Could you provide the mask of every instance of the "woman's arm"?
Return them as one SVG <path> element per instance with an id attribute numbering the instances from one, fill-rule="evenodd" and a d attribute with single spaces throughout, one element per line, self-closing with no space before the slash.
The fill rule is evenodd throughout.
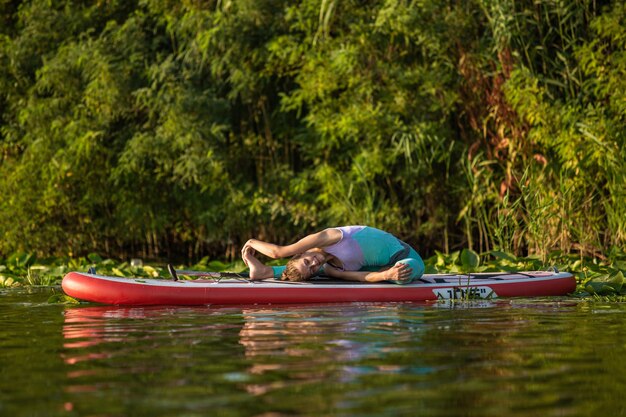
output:
<path id="1" fill-rule="evenodd" d="M 326 264 L 324 267 L 324 273 L 332 277 L 351 281 L 366 282 L 377 282 L 389 280 L 398 281 L 402 281 L 410 279 L 412 271 L 412 268 L 406 264 L 402 263 L 398 263 L 389 268 L 384 268 L 376 272 L 364 271 L 343 271 Z"/>
<path id="2" fill-rule="evenodd" d="M 257 251 L 273 259 L 280 258 L 279 251 L 280 246 L 267 242 L 262 241 L 257 239 L 249 239 L 244 245 L 241 252 L 244 259 L 245 252 L 249 249 L 253 249 L 253 255 L 255 251 Z"/>
<path id="3" fill-rule="evenodd" d="M 246 248 L 250 247 L 259 252 L 273 259 L 293 256 L 293 255 L 301 253 L 313 248 L 322 248 L 338 242 L 342 236 L 342 232 L 338 229 L 330 228 L 307 236 L 292 244 L 284 246 L 277 245 L 256 239 L 251 239 L 247 241 L 242 250 L 242 257 Z"/>
<path id="4" fill-rule="evenodd" d="M 312 234 L 308 235 L 295 243 L 285 246 L 280 247 L 280 253 L 281 257 L 288 257 L 305 252 L 306 251 L 315 248 L 323 248 L 339 242 L 342 237 L 342 232 L 338 229 L 331 228 Z"/>

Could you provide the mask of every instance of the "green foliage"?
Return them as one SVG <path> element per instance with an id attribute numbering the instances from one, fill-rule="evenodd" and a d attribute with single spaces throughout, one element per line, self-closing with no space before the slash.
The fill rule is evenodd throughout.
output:
<path id="1" fill-rule="evenodd" d="M 490 267 L 476 253 L 508 254 L 515 259 L 534 256 L 545 265 L 556 251 L 600 258 L 626 243 L 626 6 L 619 1 L 602 8 L 593 0 L 491 0 L 410 2 L 395 0 L 368 2 L 330 0 L 207 2 L 118 1 L 75 3 L 34 0 L 26 3 L 0 2 L 0 246 L 2 256 L 17 252 L 77 259 L 95 251 L 115 258 L 199 259 L 206 255 L 234 261 L 243 242 L 251 236 L 283 243 L 330 225 L 364 223 L 391 231 L 425 254 L 459 252 L 451 263 L 466 271 Z M 33 283 L 52 282 L 40 277 L 59 276 L 46 270 L 7 263 L 6 286 L 28 277 Z M 126 276 L 133 272 L 118 264 L 111 272 Z"/>
<path id="2" fill-rule="evenodd" d="M 121 277 L 158 278 L 170 279 L 166 265 L 158 264 L 145 264 L 141 259 L 134 259 L 129 262 L 105 258 L 96 253 L 91 253 L 85 257 L 71 258 L 49 258 L 37 259 L 33 254 L 17 253 L 4 259 L 0 258 L 0 287 L 27 286 L 59 286 L 64 275 L 71 271 L 88 271 L 91 267 L 95 268 L 98 274 Z M 177 265 L 177 269 L 190 269 L 194 270 L 242 272 L 247 268 L 241 260 L 229 263 L 205 257 L 198 262 L 188 266 Z M 68 300 L 55 298 L 55 302 L 63 302 Z"/>
<path id="3" fill-rule="evenodd" d="M 49 297 L 48 302 L 48 303 L 53 304 L 65 304 L 69 305 L 78 304 L 81 302 L 74 298 L 61 293 L 56 293 Z"/>
<path id="4" fill-rule="evenodd" d="M 461 265 L 465 272 L 472 272 L 478 267 L 480 263 L 480 259 L 479 255 L 475 252 L 467 249 L 463 249 L 460 255 Z"/>
<path id="5" fill-rule="evenodd" d="M 624 278 L 623 273 L 619 271 L 611 277 L 607 276 L 603 277 L 608 279 L 603 280 L 591 281 L 586 284 L 585 290 L 591 294 L 607 295 L 608 294 L 620 294 L 623 286 Z"/>

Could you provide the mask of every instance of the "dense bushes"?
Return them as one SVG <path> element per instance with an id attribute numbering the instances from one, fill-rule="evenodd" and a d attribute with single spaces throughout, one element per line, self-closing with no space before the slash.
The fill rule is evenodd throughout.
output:
<path id="1" fill-rule="evenodd" d="M 205 254 L 235 256 L 240 243 L 252 235 L 284 242 L 309 231 L 331 225 L 364 223 L 391 230 L 426 253 L 466 246 L 481 251 L 499 249 L 521 254 L 558 250 L 603 256 L 611 246 L 623 247 L 626 237 L 626 96 L 626 7 L 623 2 L 475 0 L 430 2 L 306 0 L 297 3 L 260 0 L 201 2 L 154 1 L 54 2 L 35 0 L 19 5 L 0 1 L 0 146 L 3 154 L 0 163 L 0 254 L 18 250 L 60 255 L 99 252 L 110 256 L 199 257 Z"/>

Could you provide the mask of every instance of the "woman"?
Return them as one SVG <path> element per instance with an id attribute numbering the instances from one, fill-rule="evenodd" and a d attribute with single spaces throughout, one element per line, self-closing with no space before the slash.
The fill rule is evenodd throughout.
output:
<path id="1" fill-rule="evenodd" d="M 242 250 L 242 258 L 250 270 L 251 279 L 275 278 L 292 281 L 302 281 L 320 273 L 333 277 L 347 280 L 369 282 L 389 281 L 399 284 L 406 284 L 420 277 L 424 271 L 424 264 L 418 253 L 408 245 L 389 233 L 367 226 L 345 226 L 328 229 L 309 235 L 290 245 L 281 246 L 255 239 L 247 241 Z M 272 267 L 264 265 L 254 256 L 257 251 L 271 258 L 293 257 L 285 267 Z"/>

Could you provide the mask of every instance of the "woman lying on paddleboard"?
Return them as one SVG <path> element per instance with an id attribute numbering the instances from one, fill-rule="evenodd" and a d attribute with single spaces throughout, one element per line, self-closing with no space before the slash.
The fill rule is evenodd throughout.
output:
<path id="1" fill-rule="evenodd" d="M 302 281 L 319 274 L 352 281 L 376 282 L 381 281 L 388 281 L 400 284 L 407 284 L 422 276 L 424 269 L 424 264 L 420 256 L 414 249 L 391 234 L 378 229 L 366 226 L 345 226 L 328 229 L 309 235 L 290 245 L 282 246 L 255 239 L 248 240 L 242 250 L 242 258 L 250 270 L 250 279 L 260 279 L 273 278 L 292 281 Z M 254 256 L 257 251 L 273 259 L 293 256 L 285 267 L 267 267 Z"/>

